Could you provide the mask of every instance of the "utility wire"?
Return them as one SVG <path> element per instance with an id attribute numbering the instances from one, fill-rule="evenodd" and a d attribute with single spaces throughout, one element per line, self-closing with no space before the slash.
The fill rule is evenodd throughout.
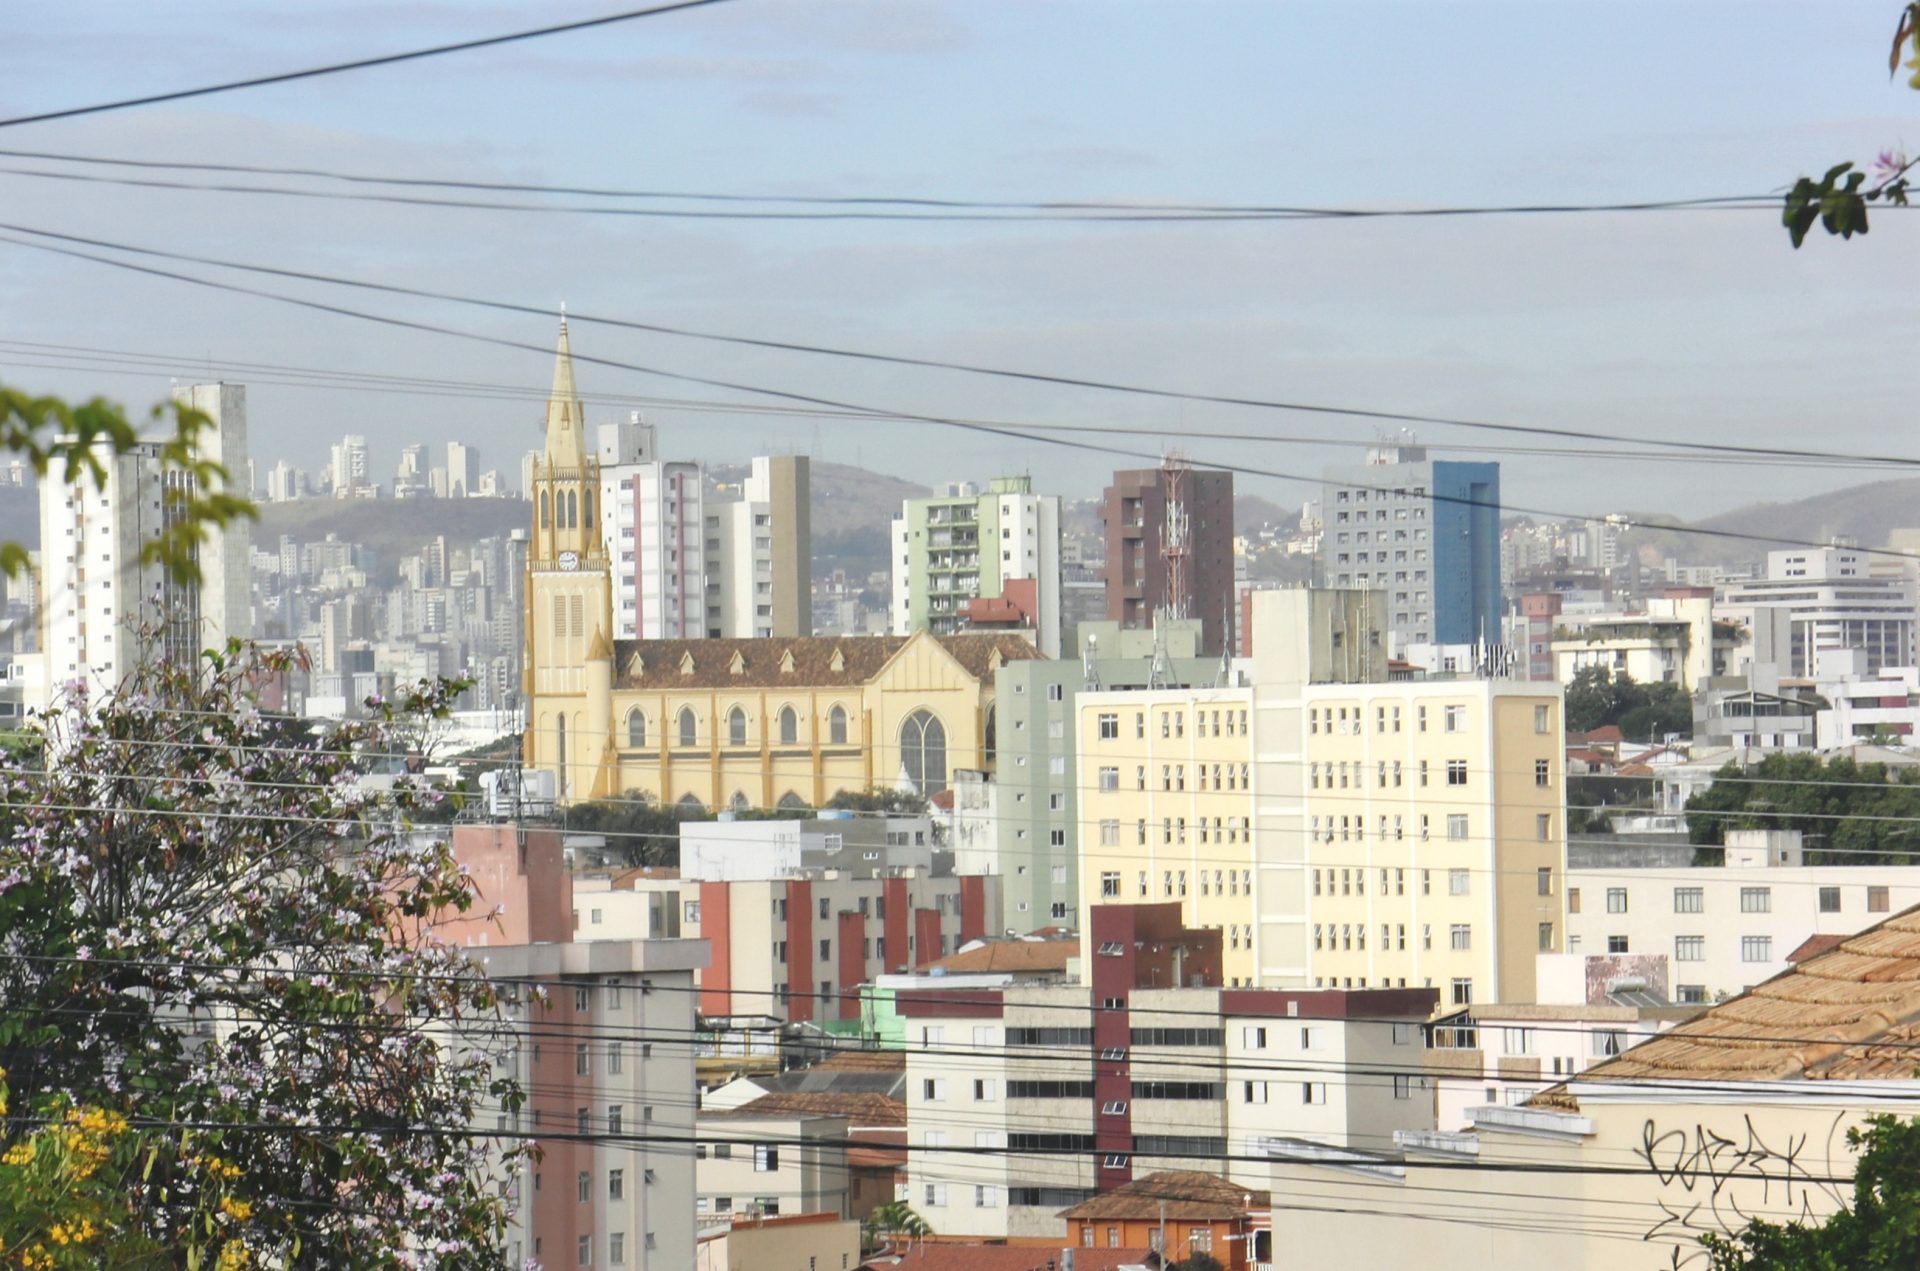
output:
<path id="1" fill-rule="evenodd" d="M 641 200 L 825 206 L 871 205 L 909 208 L 1052 212 L 1142 212 L 1356 218 L 1640 211 L 1725 207 L 1779 209 L 1778 194 L 1737 195 L 1587 204 L 1529 204 L 1396 209 L 1323 207 L 1274 204 L 1211 204 L 1188 201 L 1148 202 L 1125 200 L 1023 200 L 995 201 L 928 196 L 751 194 L 599 187 L 395 176 L 315 168 L 192 161 L 174 161 L 29 150 L 0 149 L 0 157 L 131 168 L 302 177 L 358 184 Z"/>
<path id="2" fill-rule="evenodd" d="M 693 340 L 943 371 L 1168 400 L 1502 432 L 1644 445 L 1667 449 L 1805 459 L 1867 461 L 1905 467 L 1920 466 L 1920 458 L 1901 455 L 1861 455 L 1818 450 L 1628 436 L 1597 431 L 1499 423 L 1452 417 L 1200 393 L 828 346 L 742 336 L 572 312 L 568 320 Z M 332 286 L 391 294 L 548 318 L 552 311 L 543 307 L 144 247 L 0 222 L 0 230 L 89 247 Z M 671 378 L 771 396 L 807 404 L 914 421 L 959 425 L 959 421 L 868 408 L 752 387 L 677 375 Z M 142 271 L 345 314 L 351 311 L 159 271 Z M 421 324 L 363 314 L 353 316 L 447 334 L 463 334 Z M 575 354 L 574 359 L 659 375 L 665 373 Z M 553 353 L 551 349 L 468 334 L 470 338 Z M 70 252 L 61 253 L 132 269 L 127 263 Z M 1292 477 L 1318 484 L 1319 478 Z"/>
<path id="3" fill-rule="evenodd" d="M 872 409 L 838 400 L 575 353 L 572 360 L 712 387 L 754 393 L 792 402 L 887 416 L 900 420 L 1051 445 L 1086 452 L 1160 463 L 1160 454 L 970 423 L 953 417 Z M 125 261 L 72 248 L 0 235 L 0 242 L 97 263 L 119 269 L 398 328 L 421 331 L 553 356 L 545 346 L 354 309 Z M 1829 547 L 1830 543 L 1698 526 L 1655 526 L 1675 533 L 1776 546 Z M 1566 519 L 1601 520 L 1604 514 L 1548 509 L 1435 493 L 1429 496 L 1435 502 Z M 1322 477 L 1223 461 L 1196 460 L 1200 465 L 1247 475 L 1319 486 Z M 1903 561 L 1912 559 L 1908 553 L 1883 548 L 1859 548 L 1859 554 Z M 6 229 L 67 241 L 100 242 L 44 231 L 0 225 Z M 176 254 L 107 245 L 112 248 L 171 258 Z M 1299 407 L 1330 413 L 1366 415 L 1358 410 Z M 1388 494 L 1392 487 L 1362 485 L 1355 488 Z M 1708 443 L 1668 443 L 1690 448 L 1713 449 Z M 1507 431 L 1533 431 L 1510 425 L 1481 425 Z M 1892 456 L 1887 462 L 1909 465 L 1920 461 Z M 391 290 L 380 284 L 344 283 L 381 290 Z M 1764 448 L 1745 448 L 1762 453 L 1796 453 Z M 245 266 L 274 274 L 291 272 Z M 1049 379 L 1008 372 L 1018 378 Z M 1141 389 L 1154 395 L 1181 396 Z M 488 302 L 489 307 L 511 307 Z"/>
<path id="4" fill-rule="evenodd" d="M 276 196 L 329 201 L 364 202 L 480 211 L 714 221 L 865 222 L 1132 224 L 1187 224 L 1375 218 L 1385 216 L 1453 216 L 1534 211 L 1762 211 L 1777 214 L 1779 200 L 1577 208 L 1413 209 L 1404 212 L 1328 209 L 1221 211 L 1204 210 L 964 211 L 857 209 L 845 206 L 833 210 L 677 208 L 488 201 L 411 194 L 305 189 L 296 187 L 186 181 L 5 166 L 0 166 L 0 174 L 35 179 L 190 192 Z"/>
<path id="5" fill-rule="evenodd" d="M 521 31 L 291 71 L 197 87 L 0 119 L 0 129 L 187 99 L 401 63 L 615 24 L 725 2 L 721 0 L 677 0 L 671 3 Z"/>

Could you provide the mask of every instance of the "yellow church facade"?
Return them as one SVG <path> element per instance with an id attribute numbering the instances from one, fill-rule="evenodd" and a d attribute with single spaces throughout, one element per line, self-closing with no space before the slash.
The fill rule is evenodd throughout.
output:
<path id="1" fill-rule="evenodd" d="M 691 811 L 825 805 L 836 793 L 900 788 L 931 796 L 947 788 L 954 770 L 994 768 L 994 674 L 1006 661 L 1041 657 L 1032 644 L 1017 636 L 993 634 L 612 641 L 610 562 L 592 503 L 599 489 L 599 464 L 584 439 L 584 414 L 574 383 L 567 331 L 562 323 L 544 450 L 534 465 L 533 530 L 529 553 L 524 758 L 529 767 L 553 771 L 561 801 L 634 796 Z"/>

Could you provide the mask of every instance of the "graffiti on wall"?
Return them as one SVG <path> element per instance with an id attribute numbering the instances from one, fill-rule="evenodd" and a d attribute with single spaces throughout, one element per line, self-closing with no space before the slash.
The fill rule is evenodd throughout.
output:
<path id="1" fill-rule="evenodd" d="M 1837 1113 L 1822 1137 L 1810 1132 L 1769 1139 L 1746 1113 L 1737 1122 L 1715 1127 L 1703 1122 L 1663 1129 L 1652 1117 L 1646 1121 L 1635 1153 L 1658 1180 L 1663 1191 L 1656 1201 L 1658 1216 L 1646 1229 L 1643 1238 L 1650 1242 L 1672 1242 L 1671 1267 L 1704 1266 L 1708 1260 L 1699 1238 L 1709 1234 L 1726 1236 L 1743 1230 L 1754 1216 L 1774 1222 L 1815 1221 L 1843 1206 L 1850 1194 L 1853 1163 L 1843 1129 L 1848 1113 Z"/>

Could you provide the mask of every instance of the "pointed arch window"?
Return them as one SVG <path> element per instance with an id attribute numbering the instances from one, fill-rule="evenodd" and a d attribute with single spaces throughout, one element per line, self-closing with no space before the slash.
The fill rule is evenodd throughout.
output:
<path id="1" fill-rule="evenodd" d="M 829 721 L 829 740 L 832 745 L 846 745 L 848 736 L 848 715 L 843 706 L 835 705 L 830 712 Z"/>
<path id="2" fill-rule="evenodd" d="M 627 725 L 628 744 L 630 748 L 644 748 L 647 743 L 647 722 L 645 714 L 636 707 L 628 713 Z"/>
<path id="3" fill-rule="evenodd" d="M 782 745 L 793 745 L 797 743 L 797 713 L 791 705 L 782 708 L 779 717 L 779 737 Z"/>
<path id="4" fill-rule="evenodd" d="M 582 494 L 584 522 L 590 527 L 593 525 L 595 516 L 594 505 L 594 490 L 589 485 Z"/>
<path id="5" fill-rule="evenodd" d="M 781 809 L 792 810 L 804 810 L 808 806 L 805 802 L 796 792 L 789 790 L 780 797 L 776 806 Z"/>
<path id="6" fill-rule="evenodd" d="M 944 726 L 936 716 L 923 708 L 910 714 L 902 723 L 900 731 L 901 771 L 903 778 L 918 795 L 929 796 L 947 789 L 946 745 L 947 741 Z"/>
<path id="7" fill-rule="evenodd" d="M 556 730 L 556 757 L 558 794 L 564 798 L 567 793 L 567 719 L 563 713 L 555 716 Z"/>
<path id="8" fill-rule="evenodd" d="M 539 496 L 539 506 L 540 526 L 544 529 L 552 529 L 551 493 L 543 488 Z"/>
<path id="9" fill-rule="evenodd" d="M 566 522 L 564 528 L 578 528 L 578 496 L 576 491 L 567 491 L 565 495 L 566 511 Z"/>
<path id="10" fill-rule="evenodd" d="M 694 747 L 697 743 L 697 720 L 691 707 L 683 707 L 678 717 L 678 744 L 683 747 Z"/>
<path id="11" fill-rule="evenodd" d="M 680 797 L 675 806 L 680 812 L 683 819 L 691 817 L 696 818 L 704 815 L 705 807 L 701 800 L 691 792 Z"/>
<path id="12" fill-rule="evenodd" d="M 744 812 L 750 810 L 751 804 L 744 792 L 736 790 L 729 802 L 729 810 L 736 812 Z"/>
<path id="13" fill-rule="evenodd" d="M 990 704 L 987 709 L 984 726 L 983 762 L 990 765 L 995 762 L 997 747 L 997 704 Z"/>
<path id="14" fill-rule="evenodd" d="M 745 713 L 742 708 L 735 706 L 730 712 L 728 718 L 728 745 L 733 746 L 745 746 L 747 738 L 747 721 Z"/>

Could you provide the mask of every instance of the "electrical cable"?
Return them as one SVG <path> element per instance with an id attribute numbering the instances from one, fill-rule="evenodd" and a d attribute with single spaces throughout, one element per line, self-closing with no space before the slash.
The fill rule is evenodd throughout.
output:
<path id="1" fill-rule="evenodd" d="M 0 129 L 188 99 L 257 87 L 412 61 L 626 22 L 721 3 L 725 0 L 676 0 L 670 3 L 554 25 L 297 70 L 196 87 L 0 119 Z"/>

